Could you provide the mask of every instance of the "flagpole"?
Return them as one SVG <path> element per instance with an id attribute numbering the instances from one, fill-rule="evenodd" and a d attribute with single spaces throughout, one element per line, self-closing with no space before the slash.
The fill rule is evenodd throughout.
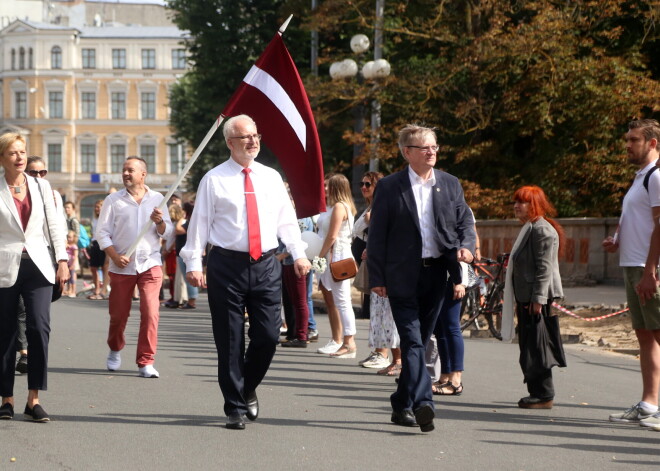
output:
<path id="1" fill-rule="evenodd" d="M 171 185 L 168 191 L 158 207 L 158 209 L 163 210 L 173 193 L 174 193 L 185 177 L 220 125 L 224 118 L 221 114 L 214 122 L 214 123 L 192 156 L 188 161 L 179 174 L 175 183 Z M 135 251 L 139 242 L 148 231 L 153 223 L 154 222 L 150 218 L 143 226 L 135 241 L 129 248 L 125 255 L 126 257 L 130 258 Z"/>
<path id="2" fill-rule="evenodd" d="M 225 117 L 221 114 L 216 120 L 192 156 L 179 174 L 175 183 L 170 188 L 158 207 L 161 211 L 166 206 L 167 202 L 188 173 L 190 169 L 206 146 L 213 135 L 218 128 Z M 141 240 L 148 231 L 153 223 L 152 219 L 149 219 L 143 226 L 135 241 L 129 248 L 125 255 L 130 258 L 136 250 L 137 246 Z M 294 14 L 291 14 L 279 28 L 278 32 L 281 36 L 285 31 Z"/>
<path id="3" fill-rule="evenodd" d="M 293 14 L 291 14 L 285 21 L 281 26 L 278 31 L 281 36 L 285 31 L 287 29 L 288 25 L 291 20 L 293 16 Z"/>

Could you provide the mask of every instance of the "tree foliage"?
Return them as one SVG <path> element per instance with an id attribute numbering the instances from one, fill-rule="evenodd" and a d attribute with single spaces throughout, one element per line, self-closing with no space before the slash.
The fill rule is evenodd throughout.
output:
<path id="1" fill-rule="evenodd" d="M 532 183 L 543 186 L 563 216 L 600 216 L 616 214 L 634 169 L 626 166 L 621 138 L 630 117 L 657 117 L 660 112 L 660 8 L 656 0 L 466 0 L 458 3 L 445 0 L 387 0 L 384 18 L 385 56 L 392 65 L 392 75 L 380 82 L 332 81 L 327 74 L 330 63 L 352 56 L 348 43 L 355 33 L 371 34 L 375 25 L 374 0 L 322 0 L 316 12 L 309 12 L 307 0 L 257 0 L 234 2 L 224 0 L 170 0 L 177 25 L 192 32 L 188 46 L 194 69 L 171 91 L 172 123 L 179 135 L 195 147 L 247 71 L 289 12 L 297 13 L 287 33 L 287 44 L 303 76 L 308 62 L 308 31 L 318 30 L 320 75 L 304 77 L 317 122 L 323 147 L 326 170 L 345 170 L 353 165 L 352 144 L 364 146 L 359 163 L 377 155 L 386 174 L 404 166 L 396 145 L 396 130 L 408 122 L 422 122 L 436 127 L 440 145 L 440 165 L 463 180 L 469 202 L 479 217 L 510 217 L 510 197 L 517 186 Z M 370 129 L 357 133 L 353 131 L 354 112 L 360 106 L 367 111 L 375 98 L 382 106 L 379 146 Z M 213 165 L 222 151 L 216 141 L 205 155 L 205 165 Z"/>
<path id="2" fill-rule="evenodd" d="M 190 39 L 185 43 L 192 68 L 170 91 L 171 123 L 177 136 L 194 149 L 202 140 L 239 84 L 288 15 L 288 8 L 283 6 L 284 0 L 253 0 L 247 1 L 215 0 L 169 0 L 168 5 L 173 15 L 173 20 L 178 27 L 190 33 Z M 227 158 L 228 154 L 221 135 L 217 133 L 192 169 L 189 179 L 192 188 L 196 188 L 199 181 L 206 171 Z M 298 39 L 302 33 L 293 26 L 287 32 L 288 36 Z"/>
<path id="3" fill-rule="evenodd" d="M 443 167 L 463 179 L 470 204 L 481 217 L 510 216 L 509 200 L 515 187 L 532 182 L 545 188 L 563 216 L 611 215 L 617 213 L 622 195 L 629 183 L 632 170 L 625 165 L 621 140 L 627 121 L 634 116 L 650 116 L 660 111 L 658 76 L 658 6 L 651 1 L 625 2 L 618 1 L 472 0 L 457 2 L 421 0 L 416 2 L 388 1 L 385 16 L 386 57 L 392 63 L 393 75 L 381 84 L 324 83 L 314 87 L 322 130 L 326 121 L 335 127 L 339 113 L 375 96 L 383 103 L 382 145 L 377 150 L 387 169 L 396 169 L 403 164 L 395 145 L 396 129 L 407 122 L 423 122 L 437 127 Z M 352 1 L 348 10 L 340 0 L 326 0 L 310 22 L 332 44 L 323 51 L 324 64 L 336 60 L 336 44 L 355 33 L 373 28 L 373 1 Z M 364 161 L 371 153 L 369 131 L 356 136 L 347 131 L 344 136 L 351 142 L 365 143 Z"/>

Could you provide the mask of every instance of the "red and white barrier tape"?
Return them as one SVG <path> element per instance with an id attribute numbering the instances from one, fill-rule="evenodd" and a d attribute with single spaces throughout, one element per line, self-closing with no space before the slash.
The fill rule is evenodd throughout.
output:
<path id="1" fill-rule="evenodd" d="M 606 315 L 595 317 L 588 317 L 590 318 L 581 317 L 556 303 L 553 302 L 552 306 L 563 313 L 568 315 L 574 318 L 579 319 L 585 321 L 596 321 L 601 320 L 621 314 L 630 310 L 628 308 L 612 313 Z"/>

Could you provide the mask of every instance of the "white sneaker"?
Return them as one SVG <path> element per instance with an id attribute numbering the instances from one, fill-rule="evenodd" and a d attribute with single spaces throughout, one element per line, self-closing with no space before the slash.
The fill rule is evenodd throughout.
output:
<path id="1" fill-rule="evenodd" d="M 338 351 L 342 345 L 342 343 L 338 343 L 331 339 L 324 347 L 317 349 L 317 353 L 324 354 L 330 354 L 334 353 Z"/>
<path id="2" fill-rule="evenodd" d="M 376 358 L 379 353 L 375 351 L 372 351 L 367 358 L 357 363 L 361 366 L 366 363 L 371 361 L 375 358 Z"/>
<path id="3" fill-rule="evenodd" d="M 140 377 L 149 378 L 159 378 L 159 374 L 157 370 L 152 366 L 154 365 L 147 365 L 139 368 L 139 375 Z"/>
<path id="4" fill-rule="evenodd" d="M 640 426 L 649 428 L 660 427 L 660 411 L 653 415 L 644 419 L 640 420 Z M 657 429 L 660 430 L 660 428 Z"/>
<path id="5" fill-rule="evenodd" d="M 612 414 L 609 416 L 609 420 L 613 422 L 622 422 L 626 423 L 639 422 L 642 420 L 647 419 L 654 415 L 654 412 L 649 413 L 643 410 L 638 403 L 632 406 L 628 409 L 622 413 Z"/>
<path id="6" fill-rule="evenodd" d="M 381 369 L 387 367 L 390 363 L 389 359 L 383 355 L 379 352 L 374 352 L 375 354 L 373 358 L 363 363 L 362 367 L 368 368 L 372 368 Z"/>
<path id="7" fill-rule="evenodd" d="M 115 371 L 119 369 L 121 365 L 121 361 L 120 352 L 118 351 L 113 351 L 111 350 L 108 355 L 106 364 L 109 371 Z"/>

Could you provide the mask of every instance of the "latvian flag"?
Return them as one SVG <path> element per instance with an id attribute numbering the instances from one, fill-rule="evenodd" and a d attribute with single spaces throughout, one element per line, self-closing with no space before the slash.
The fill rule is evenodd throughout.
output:
<path id="1" fill-rule="evenodd" d="M 322 154 L 316 126 L 310 105 L 300 76 L 279 32 L 278 32 L 247 75 L 222 112 L 224 118 L 246 113 L 255 120 L 263 141 L 276 156 L 286 175 L 296 207 L 298 218 L 315 215 L 325 210 L 324 180 Z"/>

